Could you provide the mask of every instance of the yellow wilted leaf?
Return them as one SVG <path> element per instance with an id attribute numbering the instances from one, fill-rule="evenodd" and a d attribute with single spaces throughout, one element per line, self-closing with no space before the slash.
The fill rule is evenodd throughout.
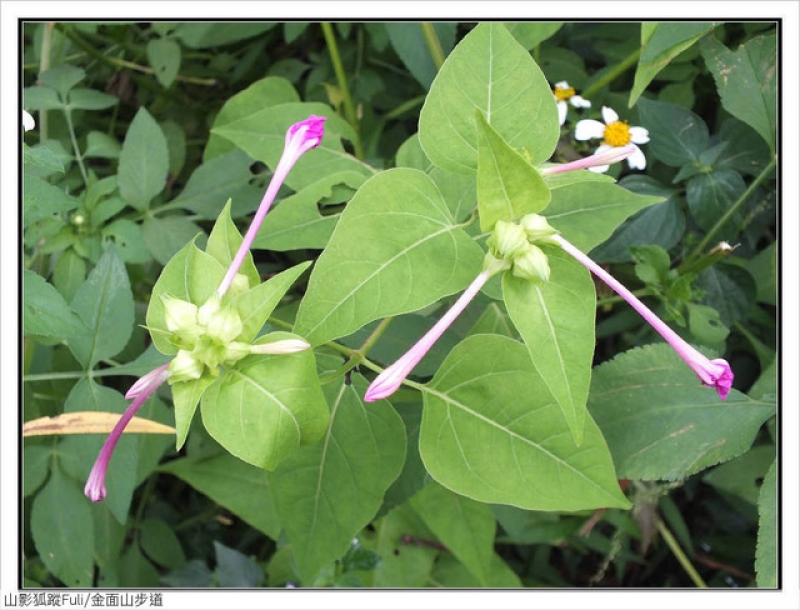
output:
<path id="1" fill-rule="evenodd" d="M 120 414 L 107 412 L 72 412 L 53 417 L 45 417 L 25 422 L 23 426 L 23 436 L 78 434 L 109 434 L 120 418 Z M 175 428 L 143 418 L 133 417 L 123 433 L 166 434 L 175 434 Z"/>

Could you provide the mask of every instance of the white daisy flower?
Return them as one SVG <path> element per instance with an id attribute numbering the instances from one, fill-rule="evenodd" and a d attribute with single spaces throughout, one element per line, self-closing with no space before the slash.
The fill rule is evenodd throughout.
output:
<path id="1" fill-rule="evenodd" d="M 34 119 L 31 114 L 24 110 L 22 112 L 22 122 L 24 131 L 28 131 L 35 128 L 35 123 Z"/>
<path id="2" fill-rule="evenodd" d="M 553 92 L 556 102 L 558 110 L 559 124 L 564 125 L 567 114 L 567 101 L 575 108 L 590 108 L 592 103 L 576 94 L 574 87 L 572 87 L 565 81 L 556 82 Z"/>
<path id="3" fill-rule="evenodd" d="M 617 113 L 610 108 L 604 106 L 601 111 L 604 123 L 590 119 L 581 120 L 576 124 L 575 135 L 575 140 L 603 139 L 603 143 L 597 148 L 596 153 L 602 153 L 613 148 L 623 147 L 629 144 L 633 145 L 636 150 L 627 159 L 630 168 L 643 170 L 646 166 L 646 157 L 639 147 L 634 145 L 649 143 L 649 134 L 647 129 L 636 126 L 630 127 L 626 121 L 620 121 Z M 592 171 L 600 173 L 607 171 L 609 166 L 603 165 L 589 168 Z"/>

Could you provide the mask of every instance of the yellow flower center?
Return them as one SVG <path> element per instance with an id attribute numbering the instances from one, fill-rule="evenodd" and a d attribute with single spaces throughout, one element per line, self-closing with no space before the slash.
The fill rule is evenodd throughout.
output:
<path id="1" fill-rule="evenodd" d="M 609 145 L 615 147 L 619 147 L 627 145 L 631 140 L 630 129 L 626 121 L 615 121 L 605 127 L 604 134 L 604 141 Z"/>
<path id="2" fill-rule="evenodd" d="M 556 88 L 553 92 L 555 96 L 557 101 L 566 101 L 575 95 L 576 92 L 573 86 L 568 88 Z"/>

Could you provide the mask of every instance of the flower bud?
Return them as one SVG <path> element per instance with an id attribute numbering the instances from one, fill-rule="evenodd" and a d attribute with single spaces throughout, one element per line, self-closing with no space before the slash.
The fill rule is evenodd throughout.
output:
<path id="1" fill-rule="evenodd" d="M 284 340 L 280 340 L 267 343 L 258 344 L 249 346 L 250 353 L 257 354 L 274 354 L 278 355 L 287 354 L 291 354 L 299 352 L 309 348 L 311 346 L 306 341 L 298 339 L 288 339 Z"/>
<path id="2" fill-rule="evenodd" d="M 225 346 L 225 350 L 223 356 L 223 360 L 224 364 L 229 366 L 234 364 L 241 359 L 248 355 L 252 352 L 252 346 L 246 343 L 234 341 Z"/>
<path id="3" fill-rule="evenodd" d="M 207 326 L 207 335 L 212 339 L 224 344 L 231 342 L 239 336 L 243 330 L 241 319 L 237 312 L 232 307 L 226 307 L 212 316 Z"/>
<path id="4" fill-rule="evenodd" d="M 167 328 L 170 332 L 179 332 L 183 330 L 196 327 L 198 322 L 198 307 L 191 303 L 174 297 L 166 295 L 161 296 L 165 309 L 165 321 Z"/>
<path id="5" fill-rule="evenodd" d="M 546 243 L 552 243 L 547 239 L 559 232 L 550 226 L 546 218 L 537 214 L 530 214 L 525 216 L 520 220 L 520 224 L 530 241 L 534 242 L 538 241 Z"/>
<path id="6" fill-rule="evenodd" d="M 537 282 L 545 282 L 549 281 L 550 270 L 548 257 L 540 248 L 532 244 L 528 244 L 527 249 L 515 258 L 512 273 L 516 276 L 525 279 Z"/>
<path id="7" fill-rule="evenodd" d="M 210 324 L 211 320 L 220 310 L 220 297 L 214 294 L 198 309 L 198 321 L 202 326 L 206 327 Z"/>
<path id="8" fill-rule="evenodd" d="M 231 296 L 237 296 L 245 292 L 249 289 L 249 282 L 246 276 L 242 274 L 238 273 L 234 276 L 231 285 L 229 289 Z"/>
<path id="9" fill-rule="evenodd" d="M 169 383 L 172 384 L 176 382 L 194 380 L 199 379 L 203 374 L 204 368 L 203 364 L 190 353 L 184 350 L 179 350 L 177 354 L 169 366 Z"/>
<path id="10" fill-rule="evenodd" d="M 528 246 L 528 240 L 525 231 L 517 224 L 504 221 L 498 221 L 495 226 L 492 236 L 486 242 L 489 250 L 495 257 L 511 261 Z"/>

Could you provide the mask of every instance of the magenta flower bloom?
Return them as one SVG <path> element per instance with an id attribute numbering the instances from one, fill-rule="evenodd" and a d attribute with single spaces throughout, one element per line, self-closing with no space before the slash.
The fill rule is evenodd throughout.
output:
<path id="1" fill-rule="evenodd" d="M 125 397 L 135 396 L 134 399 L 119 420 L 106 440 L 91 471 L 84 489 L 85 494 L 92 502 L 101 502 L 106 496 L 105 480 L 108 466 L 117 443 L 125 428 L 144 403 L 167 378 L 169 374 L 167 370 L 168 365 L 163 365 L 144 376 L 133 385 Z"/>
<path id="2" fill-rule="evenodd" d="M 723 359 L 710 360 L 690 345 L 676 333 L 662 320 L 624 286 L 586 255 L 562 237 L 556 234 L 553 238 L 565 251 L 576 259 L 607 284 L 624 299 L 666 340 L 695 373 L 703 384 L 715 388 L 721 399 L 725 400 L 729 393 L 734 379 L 734 375 L 728 362 Z"/>
<path id="3" fill-rule="evenodd" d="M 217 294 L 221 297 L 228 290 L 244 260 L 273 201 L 290 170 L 303 154 L 319 145 L 324 135 L 324 123 L 326 118 L 313 115 L 307 119 L 291 126 L 287 131 L 285 141 L 285 147 L 264 196 L 239 249 L 217 290 Z"/>

